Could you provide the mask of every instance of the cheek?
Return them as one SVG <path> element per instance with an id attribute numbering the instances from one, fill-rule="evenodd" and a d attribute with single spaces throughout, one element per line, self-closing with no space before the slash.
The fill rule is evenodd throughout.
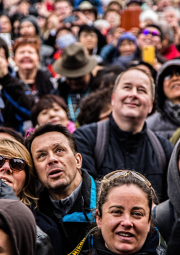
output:
<path id="1" fill-rule="evenodd" d="M 13 187 L 16 195 L 18 195 L 20 193 L 24 186 L 26 178 L 26 174 L 25 171 L 22 171 L 18 173 L 13 173 Z"/>

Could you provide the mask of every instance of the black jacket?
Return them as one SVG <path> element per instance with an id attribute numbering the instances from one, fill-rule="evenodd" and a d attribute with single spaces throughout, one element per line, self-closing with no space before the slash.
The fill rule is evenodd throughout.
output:
<path id="1" fill-rule="evenodd" d="M 12 78 L 10 74 L 7 74 L 7 75 L 0 79 L 0 83 L 2 86 L 2 94 L 5 105 L 5 107 L 2 111 L 3 116 L 4 120 L 4 125 L 10 127 L 14 128 L 18 130 L 17 126 L 18 126 L 16 115 L 18 115 L 23 121 L 25 120 L 29 120 L 31 112 L 30 111 L 35 102 L 34 97 L 30 94 L 27 95 L 25 90 L 22 85 L 19 79 L 13 77 Z"/>
<path id="2" fill-rule="evenodd" d="M 159 243 L 159 236 L 157 231 L 156 230 L 153 234 L 149 233 L 142 248 L 137 252 L 130 255 L 156 255 L 158 254 L 156 250 L 157 247 Z M 82 254 L 85 255 L 116 255 L 116 254 L 112 252 L 107 248 L 106 247 L 103 239 L 94 239 L 93 246 L 92 250 L 90 252 L 88 251 L 82 251 Z M 162 245 L 161 250 L 161 255 L 165 255 L 165 252 L 166 250 Z M 84 247 L 83 248 L 84 250 Z"/>
<path id="3" fill-rule="evenodd" d="M 45 189 L 40 193 L 39 204 L 39 210 L 45 214 L 50 217 L 57 223 L 62 240 L 62 246 L 64 254 L 71 252 L 84 237 L 86 233 L 88 225 L 94 218 L 93 210 L 91 210 L 96 208 L 96 190 L 98 186 L 99 182 L 94 182 L 88 173 L 84 170 L 82 170 L 82 185 L 81 190 L 78 196 L 69 213 L 63 217 L 59 210 L 55 208 L 50 200 L 48 191 Z M 85 215 L 89 218 L 89 222 L 87 222 Z M 87 249 L 87 242 L 85 246 Z M 94 187 L 93 189 L 93 185 L 95 185 Z M 91 191 L 94 190 L 94 192 Z"/>
<path id="4" fill-rule="evenodd" d="M 152 183 L 152 185 L 155 189 L 161 201 L 165 200 L 167 197 L 167 171 L 163 172 L 159 166 L 158 160 L 146 133 L 147 129 L 145 124 L 142 131 L 134 135 L 130 132 L 126 132 L 119 129 L 111 115 L 110 120 L 109 140 L 109 144 L 107 150 L 104 160 L 99 172 L 97 172 L 95 164 L 94 155 L 94 149 L 96 141 L 97 129 L 97 124 L 95 123 L 83 126 L 77 129 L 74 133 L 77 142 L 78 150 L 82 155 L 83 161 L 82 166 L 94 177 L 103 176 L 115 170 L 120 169 L 125 169 L 134 170 L 146 176 L 148 180 Z M 167 162 L 167 167 L 173 148 L 172 144 L 163 137 L 157 136 L 164 150 L 166 156 Z"/>

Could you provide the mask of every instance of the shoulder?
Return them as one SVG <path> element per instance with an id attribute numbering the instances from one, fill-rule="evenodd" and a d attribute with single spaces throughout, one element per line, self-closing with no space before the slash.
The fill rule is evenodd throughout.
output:
<path id="1" fill-rule="evenodd" d="M 159 140 L 163 148 L 167 158 L 169 160 L 170 158 L 174 147 L 171 142 L 162 136 L 157 134 L 156 132 L 155 134 Z"/>
<path id="2" fill-rule="evenodd" d="M 152 124 L 153 126 L 156 121 L 161 119 L 162 118 L 162 114 L 160 112 L 156 112 L 150 116 L 146 119 L 146 122 L 149 128 L 151 128 Z"/>
<path id="3" fill-rule="evenodd" d="M 76 130 L 74 133 L 75 138 L 78 139 L 81 135 L 82 137 L 82 135 L 87 137 L 88 138 L 90 134 L 90 137 L 96 136 L 97 130 L 97 123 L 94 123 L 85 125 L 82 126 L 77 129 Z"/>

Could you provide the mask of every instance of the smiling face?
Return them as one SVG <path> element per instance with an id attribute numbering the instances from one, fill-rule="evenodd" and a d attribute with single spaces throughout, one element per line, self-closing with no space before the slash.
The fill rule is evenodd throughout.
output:
<path id="1" fill-rule="evenodd" d="M 163 84 L 163 88 L 165 96 L 175 104 L 179 104 L 180 102 L 180 75 L 179 68 L 176 69 L 178 70 L 172 70 L 169 72 L 167 72 L 167 74 L 164 79 Z"/>
<path id="2" fill-rule="evenodd" d="M 16 195 L 18 196 L 22 190 L 25 184 L 26 177 L 26 173 L 25 170 L 19 171 L 12 171 L 9 164 L 9 161 L 6 161 L 4 165 L 0 168 L 0 179 L 2 179 L 5 183 L 13 188 Z M 0 155 L 5 156 L 3 157 L 8 157 L 8 155 L 4 155 L 0 153 Z"/>
<path id="3" fill-rule="evenodd" d="M 134 42 L 130 40 L 126 40 L 126 39 L 122 41 L 119 47 L 119 52 L 121 56 L 126 56 L 130 55 L 134 53 L 136 49 L 136 46 Z"/>
<path id="4" fill-rule="evenodd" d="M 15 53 L 14 59 L 19 69 L 24 70 L 30 70 L 36 68 L 39 62 L 39 57 L 37 52 L 34 47 L 31 47 L 33 46 L 26 44 L 28 45 L 20 46 L 18 47 Z"/>
<path id="5" fill-rule="evenodd" d="M 151 85 L 149 77 L 144 73 L 140 71 L 136 70 L 130 70 L 126 72 L 125 72 L 120 79 L 119 83 L 116 88 L 112 95 L 113 115 L 115 121 L 118 120 L 129 119 L 139 121 L 140 123 L 143 122 L 152 109 L 152 98 Z"/>
<path id="6" fill-rule="evenodd" d="M 138 45 L 141 50 L 142 50 L 143 46 L 147 46 L 150 45 L 154 46 L 157 50 L 160 50 L 162 46 L 161 38 L 160 36 L 160 32 L 157 28 L 151 27 L 147 27 L 147 29 L 146 27 L 138 37 Z M 152 34 L 153 32 L 153 36 Z"/>
<path id="7" fill-rule="evenodd" d="M 117 254 L 129 254 L 134 253 L 140 250 L 144 243 L 146 239 L 148 233 L 150 229 L 150 223 L 149 216 L 150 210 L 148 204 L 148 200 L 146 194 L 138 187 L 132 184 L 130 186 L 125 185 L 118 187 L 113 188 L 110 190 L 106 200 L 102 207 L 102 218 L 97 214 L 96 218 L 97 226 L 101 229 L 102 235 L 104 239 L 106 247 L 111 251 Z"/>
<path id="8" fill-rule="evenodd" d="M 37 121 L 39 125 L 50 122 L 54 124 L 61 124 L 66 127 L 68 125 L 68 121 L 67 114 L 63 108 L 59 105 L 57 103 L 53 103 L 53 107 L 51 108 L 45 109 L 40 112 L 37 118 Z"/>
<path id="9" fill-rule="evenodd" d="M 81 176 L 79 170 L 81 168 L 82 160 L 82 156 L 78 153 L 74 154 L 71 148 L 68 140 L 65 135 L 59 132 L 48 132 L 35 138 L 32 143 L 31 147 L 31 151 L 34 163 L 35 168 L 39 179 L 43 185 L 47 188 L 52 197 L 56 200 L 55 194 L 59 195 L 58 199 L 64 198 L 70 195 L 75 189 L 79 184 L 81 180 Z"/>

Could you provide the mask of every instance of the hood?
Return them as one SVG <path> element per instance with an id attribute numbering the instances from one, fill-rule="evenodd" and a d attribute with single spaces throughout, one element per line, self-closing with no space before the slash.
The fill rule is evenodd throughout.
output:
<path id="1" fill-rule="evenodd" d="M 180 145 L 180 139 L 176 144 L 172 153 L 169 164 L 168 169 L 168 190 L 168 195 L 171 202 L 176 211 L 180 216 L 180 174 L 178 168 L 178 157 Z"/>
<path id="2" fill-rule="evenodd" d="M 180 59 L 175 59 L 165 62 L 159 70 L 157 74 L 156 81 L 156 97 L 157 107 L 160 112 L 164 112 L 163 108 L 164 102 L 166 98 L 166 97 L 163 90 L 163 83 L 164 77 L 169 69 L 170 69 L 175 66 L 180 67 Z"/>
<path id="3" fill-rule="evenodd" d="M 7 199 L 0 199 L 0 216 L 3 220 L 7 226 L 13 243 L 15 255 L 20 255 L 24 254 L 27 255 L 35 255 L 36 243 L 36 225 L 34 217 L 32 213 L 28 207 L 22 203 L 23 202 Z"/>

